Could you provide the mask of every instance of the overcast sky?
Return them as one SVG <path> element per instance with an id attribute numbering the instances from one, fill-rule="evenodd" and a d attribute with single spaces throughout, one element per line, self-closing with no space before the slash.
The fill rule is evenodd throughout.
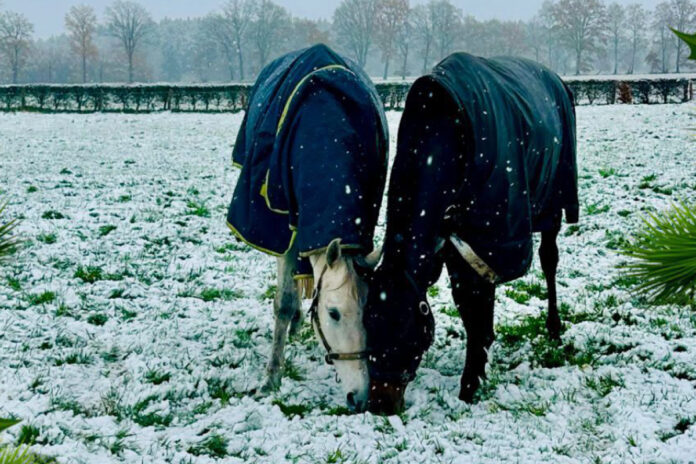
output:
<path id="1" fill-rule="evenodd" d="M 106 5 L 110 4 L 112 0 L 0 0 L 0 3 L 4 8 L 23 13 L 35 24 L 37 36 L 43 38 L 63 32 L 63 18 L 70 6 L 77 3 L 84 3 L 94 6 L 101 18 Z M 538 10 L 544 0 L 452 0 L 455 4 L 462 8 L 467 14 L 471 14 L 480 19 L 530 19 Z M 150 11 L 155 19 L 170 17 L 176 18 L 194 16 L 202 16 L 219 8 L 224 0 L 142 0 L 139 2 Z M 289 9 L 293 15 L 314 18 L 330 18 L 335 8 L 341 0 L 274 0 L 279 4 Z M 621 4 L 641 3 L 647 7 L 654 7 L 660 0 L 618 0 Z M 428 0 L 411 0 L 412 4 L 424 3 Z"/>

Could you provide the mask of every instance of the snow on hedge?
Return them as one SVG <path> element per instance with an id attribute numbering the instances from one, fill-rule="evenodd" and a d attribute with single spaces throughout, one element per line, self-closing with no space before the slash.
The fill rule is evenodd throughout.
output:
<path id="1" fill-rule="evenodd" d="M 548 344 L 543 327 L 545 308 L 543 278 L 537 262 L 527 278 L 497 290 L 497 333 L 488 380 L 477 405 L 467 406 L 456 399 L 464 357 L 464 331 L 453 307 L 445 277 L 430 291 L 437 322 L 437 338 L 407 396 L 408 409 L 401 417 L 347 416 L 332 369 L 325 365 L 309 326 L 289 345 L 287 375 L 280 393 L 259 399 L 244 393 L 261 384 L 272 335 L 273 260 L 234 242 L 223 221 L 237 173 L 231 166 L 230 152 L 242 115 L 188 114 L 0 115 L 0 189 L 11 199 L 10 215 L 23 217 L 20 231 L 28 243 L 13 263 L 0 271 L 0 416 L 16 416 L 37 435 L 35 450 L 68 463 L 148 462 L 166 463 L 257 462 L 395 462 L 560 463 L 689 462 L 696 453 L 696 314 L 689 307 L 651 307 L 628 292 L 631 285 L 614 267 L 623 260 L 615 251 L 648 212 L 665 208 L 676 198 L 696 201 L 696 168 L 689 105 L 579 107 L 581 224 L 563 228 L 558 292 L 567 327 L 561 347 Z M 17 426 L 3 435 L 4 442 L 14 441 L 22 429 Z M 400 114 L 389 113 L 393 144 Z"/>

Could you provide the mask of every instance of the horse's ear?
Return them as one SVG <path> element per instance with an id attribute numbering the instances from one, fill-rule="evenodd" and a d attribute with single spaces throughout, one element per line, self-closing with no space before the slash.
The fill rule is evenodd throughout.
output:
<path id="1" fill-rule="evenodd" d="M 338 262 L 342 255 L 341 239 L 334 239 L 327 248 L 326 255 L 326 259 L 327 265 L 331 268 Z"/>

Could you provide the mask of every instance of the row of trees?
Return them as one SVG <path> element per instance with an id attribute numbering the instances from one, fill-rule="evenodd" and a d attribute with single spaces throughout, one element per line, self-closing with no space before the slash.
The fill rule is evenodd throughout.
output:
<path id="1" fill-rule="evenodd" d="M 671 33 L 669 26 L 686 31 L 696 28 L 696 0 L 666 0 L 650 12 L 638 4 L 626 6 L 595 0 L 547 0 L 531 21 L 480 21 L 461 10 L 449 0 L 431 0 L 426 4 L 411 6 L 409 0 L 343 0 L 336 10 L 331 21 L 316 21 L 295 17 L 271 0 L 228 0 L 220 10 L 201 18 L 154 21 L 144 6 L 132 1 L 116 0 L 99 19 L 91 6 L 74 5 L 65 16 L 65 33 L 48 39 L 34 40 L 34 26 L 22 14 L 0 10 L 0 81 L 17 82 L 189 81 L 194 82 L 252 80 L 258 71 L 273 58 L 287 51 L 320 42 L 328 43 L 352 57 L 373 75 L 405 77 L 422 73 L 451 52 L 461 50 L 484 56 L 503 54 L 525 56 L 539 61 L 564 74 L 656 72 L 682 72 L 687 64 L 688 48 Z"/>

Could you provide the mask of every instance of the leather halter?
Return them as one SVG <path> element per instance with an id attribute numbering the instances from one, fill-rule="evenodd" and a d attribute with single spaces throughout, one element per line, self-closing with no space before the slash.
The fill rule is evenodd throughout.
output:
<path id="1" fill-rule="evenodd" d="M 309 312 L 312 323 L 322 342 L 327 352 L 325 356 L 326 364 L 333 365 L 335 361 L 355 361 L 367 359 L 368 355 L 368 351 L 349 353 L 338 353 L 334 352 L 327 340 L 321 326 L 318 313 L 320 294 L 324 276 L 327 270 L 327 266 L 325 266 L 314 290 L 313 300 Z"/>

